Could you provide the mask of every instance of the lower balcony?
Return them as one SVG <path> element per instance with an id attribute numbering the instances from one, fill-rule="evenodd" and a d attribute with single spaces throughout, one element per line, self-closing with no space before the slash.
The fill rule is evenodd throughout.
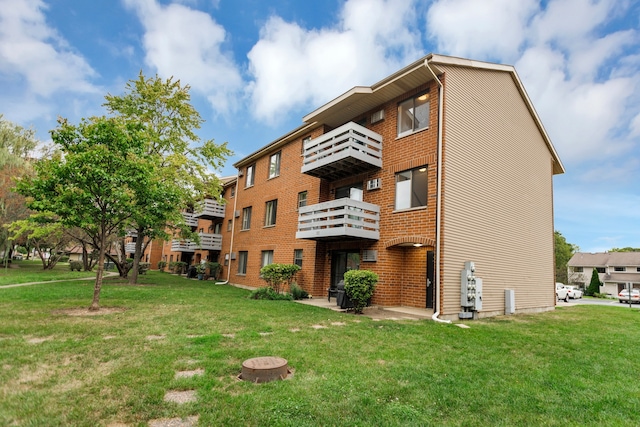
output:
<path id="1" fill-rule="evenodd" d="M 182 212 L 185 222 L 186 225 L 192 227 L 197 227 L 198 225 L 198 218 L 195 217 L 195 214 L 187 212 Z"/>
<path id="2" fill-rule="evenodd" d="M 347 198 L 343 198 L 300 208 L 296 238 L 315 240 L 332 240 L 355 239 L 379 240 L 380 207 L 376 205 Z"/>
<path id="3" fill-rule="evenodd" d="M 125 251 L 127 254 L 136 252 L 135 251 L 135 247 L 136 243 L 134 242 L 130 242 L 132 243 L 126 243 L 125 246 Z"/>
<path id="4" fill-rule="evenodd" d="M 172 240 L 171 249 L 172 252 L 193 252 L 196 250 L 191 246 L 192 242 L 188 240 Z"/>
<path id="5" fill-rule="evenodd" d="M 198 233 L 200 237 L 200 245 L 198 245 L 194 242 L 190 242 L 190 246 L 193 250 L 222 250 L 222 234 L 202 233 Z"/>

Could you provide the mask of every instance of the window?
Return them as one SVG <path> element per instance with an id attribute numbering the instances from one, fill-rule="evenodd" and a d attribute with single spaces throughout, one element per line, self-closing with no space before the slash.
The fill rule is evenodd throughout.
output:
<path id="1" fill-rule="evenodd" d="M 637 267 L 636 270 L 638 272 L 640 272 L 640 267 Z"/>
<path id="2" fill-rule="evenodd" d="M 261 267 L 268 265 L 273 263 L 273 250 L 265 250 L 267 251 L 262 251 L 261 262 Z"/>
<path id="3" fill-rule="evenodd" d="M 265 213 L 265 221 L 264 223 L 265 227 L 272 226 L 276 225 L 277 205 L 277 200 L 274 200 L 266 202 Z"/>
<path id="4" fill-rule="evenodd" d="M 395 208 L 396 210 L 413 208 L 427 205 L 427 167 L 423 166 L 418 168 L 401 172 L 396 174 L 396 195 Z"/>
<path id="5" fill-rule="evenodd" d="M 255 164 L 252 165 L 247 167 L 246 172 L 245 183 L 245 187 L 250 187 L 254 185 L 255 169 Z"/>
<path id="6" fill-rule="evenodd" d="M 238 274 L 242 275 L 246 275 L 247 269 L 248 252 L 246 251 L 239 251 L 238 262 Z"/>
<path id="7" fill-rule="evenodd" d="M 597 272 L 600 273 L 605 273 L 605 267 L 596 267 Z"/>
<path id="8" fill-rule="evenodd" d="M 233 198 L 235 195 L 235 186 L 233 186 L 232 188 L 231 186 L 230 193 L 230 198 Z"/>
<path id="9" fill-rule="evenodd" d="M 232 231 L 232 227 L 233 221 L 230 219 L 229 218 L 227 225 L 227 230 L 228 232 Z"/>
<path id="10" fill-rule="evenodd" d="M 583 267 L 574 267 L 574 272 L 583 272 Z"/>
<path id="11" fill-rule="evenodd" d="M 429 123 L 429 114 L 430 110 L 429 105 L 429 93 L 424 93 L 403 102 L 398 105 L 397 124 L 397 135 L 400 137 L 428 127 Z"/>
<path id="12" fill-rule="evenodd" d="M 251 219 L 251 215 L 252 207 L 248 207 L 243 209 L 242 222 L 242 230 L 248 230 L 250 229 Z"/>
<path id="13" fill-rule="evenodd" d="M 280 172 L 280 159 L 281 153 L 279 152 L 274 154 L 270 157 L 269 170 L 269 178 L 273 178 L 279 176 Z"/>
<path id="14" fill-rule="evenodd" d="M 301 249 L 295 249 L 294 252 L 294 258 L 293 262 L 294 264 L 299 266 L 302 267 L 303 255 L 303 250 Z"/>
<path id="15" fill-rule="evenodd" d="M 310 141 L 311 141 L 311 137 L 309 136 L 302 139 L 302 143 L 301 154 L 304 154 L 305 145 Z"/>
<path id="16" fill-rule="evenodd" d="M 614 271 L 617 272 L 624 272 L 626 271 L 626 267 L 620 267 L 616 266 L 615 268 L 614 266 Z"/>
<path id="17" fill-rule="evenodd" d="M 213 230 L 214 234 L 221 234 L 222 224 L 223 223 L 216 223 Z"/>
<path id="18" fill-rule="evenodd" d="M 303 192 L 298 193 L 298 208 L 304 207 L 307 206 L 307 191 L 303 191 Z"/>

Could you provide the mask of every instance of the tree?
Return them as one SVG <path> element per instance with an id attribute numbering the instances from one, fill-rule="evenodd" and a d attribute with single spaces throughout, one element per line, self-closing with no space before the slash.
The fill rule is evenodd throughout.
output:
<path id="1" fill-rule="evenodd" d="M 567 242 L 564 236 L 560 232 L 556 231 L 554 232 L 555 244 L 555 277 L 557 282 L 568 284 L 569 280 L 567 270 L 567 266 L 569 261 L 575 253 L 580 250 L 578 246 Z"/>
<path id="2" fill-rule="evenodd" d="M 31 153 L 36 147 L 38 142 L 33 129 L 25 129 L 7 120 L 0 114 L 0 224 L 7 224 L 17 220 L 26 218 L 29 214 L 23 197 L 14 191 L 15 184 L 14 179 L 29 173 Z M 5 262 L 12 252 L 6 228 L 0 228 L 0 247 L 4 248 Z"/>
<path id="3" fill-rule="evenodd" d="M 596 268 L 594 268 L 592 274 L 591 280 L 589 285 L 585 293 L 586 295 L 591 296 L 595 295 L 595 294 L 600 292 L 600 287 L 602 284 L 599 279 L 599 275 Z"/>
<path id="4" fill-rule="evenodd" d="M 626 247 L 622 248 L 613 248 L 608 252 L 640 252 L 640 248 Z"/>
<path id="5" fill-rule="evenodd" d="M 220 201 L 221 183 L 211 170 L 220 170 L 227 156 L 231 154 L 225 143 L 219 145 L 210 140 L 202 142 L 195 132 L 203 122 L 201 116 L 190 103 L 189 85 L 183 86 L 172 78 L 164 80 L 157 76 L 147 79 L 141 72 L 137 79 L 128 82 L 124 94 L 119 96 L 108 94 L 104 105 L 110 113 L 141 125 L 145 136 L 145 153 L 151 157 L 161 172 L 144 193 L 139 194 L 137 209 L 132 215 L 131 226 L 137 233 L 134 262 L 130 283 L 137 281 L 138 264 L 144 248 L 155 237 L 167 238 L 165 231 L 168 225 L 176 226 L 185 237 L 197 240 L 197 235 L 193 236 L 185 225 L 181 212 L 188 207 L 193 206 L 206 197 L 217 197 Z"/>
<path id="6" fill-rule="evenodd" d="M 150 177 L 158 172 L 145 156 L 145 140 L 140 126 L 114 118 L 100 118 L 84 119 L 77 127 L 59 118 L 59 126 L 51 132 L 53 141 L 60 149 L 60 153 L 35 164 L 35 175 L 24 178 L 17 184 L 18 191 L 29 198 L 28 207 L 38 212 L 50 212 L 56 215 L 64 226 L 81 228 L 88 235 L 98 252 L 98 266 L 90 310 L 98 310 L 104 270 L 105 253 L 109 245 L 109 237 L 118 233 L 131 217 L 136 208 L 136 195 L 148 182 Z"/>
<path id="7" fill-rule="evenodd" d="M 72 239 L 65 231 L 61 223 L 56 220 L 50 213 L 33 213 L 29 218 L 15 221 L 8 226 L 8 230 L 12 233 L 11 239 L 15 240 L 21 237 L 26 237 L 35 250 L 39 257 L 45 270 L 49 270 L 53 268 L 64 254 L 64 251 Z"/>

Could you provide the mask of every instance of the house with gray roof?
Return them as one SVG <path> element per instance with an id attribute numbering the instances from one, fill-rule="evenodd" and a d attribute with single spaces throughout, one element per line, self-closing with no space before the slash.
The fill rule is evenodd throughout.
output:
<path id="1" fill-rule="evenodd" d="M 600 288 L 600 293 L 605 293 L 611 296 L 615 296 L 625 287 L 627 283 L 631 282 L 634 288 L 640 288 L 640 252 L 616 252 L 590 253 L 576 252 L 568 264 L 568 275 L 570 284 L 586 288 L 588 288 L 594 267 L 598 272 L 600 280 L 603 284 Z"/>

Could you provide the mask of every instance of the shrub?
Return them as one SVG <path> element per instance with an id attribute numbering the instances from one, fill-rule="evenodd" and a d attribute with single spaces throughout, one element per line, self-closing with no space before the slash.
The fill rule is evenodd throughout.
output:
<path id="1" fill-rule="evenodd" d="M 293 299 L 290 294 L 281 294 L 276 292 L 270 287 L 261 287 L 251 292 L 249 296 L 250 299 L 263 300 L 289 300 L 289 301 Z"/>
<path id="2" fill-rule="evenodd" d="M 595 267 L 592 272 L 592 275 L 589 286 L 586 290 L 585 294 L 588 296 L 592 296 L 600 292 L 600 289 L 601 283 L 599 279 L 599 275 Z"/>
<path id="3" fill-rule="evenodd" d="M 159 261 L 157 265 L 159 271 L 164 271 L 167 265 L 167 262 L 165 261 Z"/>
<path id="4" fill-rule="evenodd" d="M 216 280 L 219 278 L 220 273 L 222 269 L 222 265 L 217 262 L 207 262 L 206 265 L 208 269 L 209 267 L 209 276 L 212 277 Z"/>
<path id="5" fill-rule="evenodd" d="M 356 313 L 361 313 L 368 303 L 373 294 L 379 278 L 377 274 L 368 270 L 351 270 L 344 273 L 345 293 L 351 299 L 354 305 L 354 309 Z"/>
<path id="6" fill-rule="evenodd" d="M 143 262 L 139 262 L 138 267 L 138 273 L 141 274 L 146 274 L 150 267 L 150 263 Z"/>
<path id="7" fill-rule="evenodd" d="M 295 275 L 300 269 L 299 265 L 291 264 L 282 264 L 274 263 L 262 267 L 260 271 L 260 277 L 267 282 L 267 286 L 273 289 L 277 293 L 279 293 L 281 285 L 285 283 L 290 284 Z"/>
<path id="8" fill-rule="evenodd" d="M 206 271 L 207 265 L 203 263 L 198 263 L 200 264 L 197 264 L 195 268 L 196 268 L 196 273 L 199 274 L 204 274 Z"/>
<path id="9" fill-rule="evenodd" d="M 60 257 L 59 262 L 64 263 L 69 261 L 69 256 L 68 256 L 65 255 Z"/>
<path id="10" fill-rule="evenodd" d="M 81 271 L 83 267 L 83 263 L 79 261 L 71 261 L 70 260 L 69 265 L 71 271 L 78 270 L 76 271 Z"/>
<path id="11" fill-rule="evenodd" d="M 308 293 L 303 289 L 295 282 L 290 283 L 290 293 L 294 300 L 300 300 L 308 298 Z"/>

